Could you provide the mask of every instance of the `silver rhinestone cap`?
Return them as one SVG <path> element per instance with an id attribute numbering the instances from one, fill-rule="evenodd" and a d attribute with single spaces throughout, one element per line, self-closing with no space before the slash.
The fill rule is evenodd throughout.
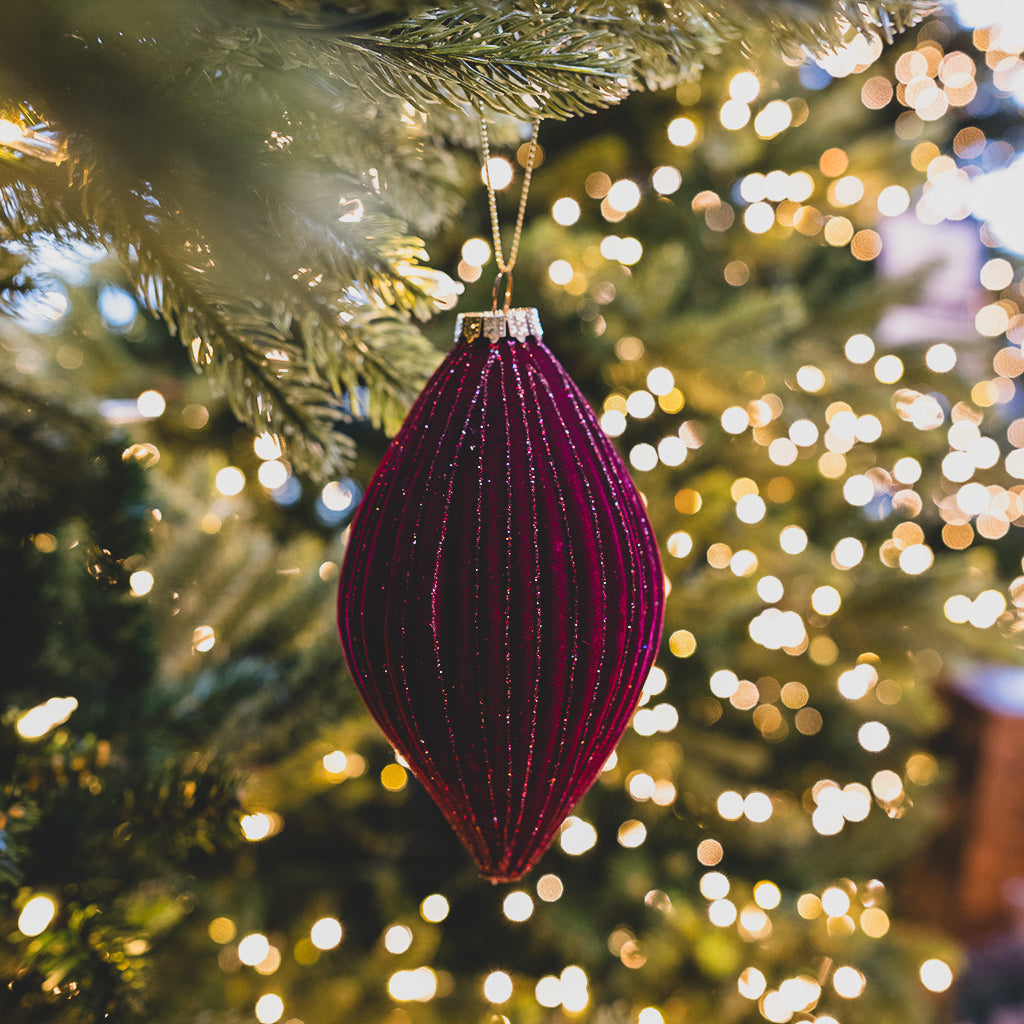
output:
<path id="1" fill-rule="evenodd" d="M 511 308 L 507 311 L 461 313 L 457 318 L 455 328 L 455 342 L 462 338 L 469 342 L 474 342 L 482 338 L 494 345 L 507 335 L 519 341 L 525 341 L 528 336 L 539 340 L 543 333 L 537 308 Z"/>

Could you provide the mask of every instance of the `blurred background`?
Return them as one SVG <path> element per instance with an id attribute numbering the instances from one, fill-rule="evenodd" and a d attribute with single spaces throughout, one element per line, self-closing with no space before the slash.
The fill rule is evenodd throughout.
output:
<path id="1" fill-rule="evenodd" d="M 6 1021 L 345 1024 L 682 1024 L 817 1021 L 821 1024 L 1011 1024 L 1024 1021 L 1024 544 L 1023 352 L 1024 10 L 1013 0 L 960 0 L 886 45 L 859 38 L 828 58 L 757 59 L 726 50 L 699 79 L 570 121 L 543 124 L 515 284 L 515 303 L 539 307 L 546 341 L 584 391 L 643 492 L 661 547 L 669 594 L 663 645 L 624 740 L 534 873 L 516 885 L 487 885 L 363 708 L 343 662 L 333 617 L 347 527 L 388 438 L 367 422 L 348 425 L 358 449 L 347 472 L 325 483 L 292 465 L 278 438 L 246 429 L 162 323 L 143 311 L 111 254 L 86 245 L 7 250 L 0 338 L 0 881 L 0 1017 Z M 488 309 L 495 269 L 478 151 L 456 146 L 451 169 L 466 207 L 427 241 L 432 265 L 448 274 L 452 309 Z M 530 127 L 499 132 L 491 168 L 503 224 L 513 224 Z M 452 343 L 454 310 L 426 325 L 439 357 Z"/>

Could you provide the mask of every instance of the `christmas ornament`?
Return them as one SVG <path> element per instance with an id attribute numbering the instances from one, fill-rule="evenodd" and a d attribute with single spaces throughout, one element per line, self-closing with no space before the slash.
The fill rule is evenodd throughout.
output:
<path id="1" fill-rule="evenodd" d="M 517 880 L 538 861 L 569 812 L 591 786 L 626 727 L 656 653 L 662 623 L 663 581 L 657 547 L 638 491 L 579 390 L 545 345 L 536 309 L 507 309 L 523 204 L 508 265 L 500 257 L 493 311 L 459 316 L 454 348 L 426 385 L 379 466 L 355 518 L 339 584 L 339 629 L 352 676 L 382 730 L 441 809 L 485 876 L 494 881 Z M 501 277 L 507 276 L 505 309 L 497 310 Z"/>

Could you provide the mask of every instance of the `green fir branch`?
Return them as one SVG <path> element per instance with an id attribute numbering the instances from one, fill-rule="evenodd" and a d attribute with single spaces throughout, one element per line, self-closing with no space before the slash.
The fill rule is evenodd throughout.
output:
<path id="1" fill-rule="evenodd" d="M 183 0 L 177 4 L 41 1 L 10 21 L 0 39 L 0 113 L 24 123 L 42 120 L 62 135 L 68 157 L 60 167 L 0 150 L 0 243 L 30 245 L 39 235 L 110 246 L 125 265 L 142 300 L 177 329 L 201 368 L 213 370 L 237 414 L 254 429 L 269 429 L 287 439 L 297 463 L 335 474 L 352 451 L 340 438 L 348 416 L 341 399 L 365 388 L 374 417 L 393 428 L 437 357 L 407 317 L 429 318 L 436 306 L 415 278 L 425 256 L 407 225 L 432 231 L 454 216 L 463 200 L 449 140 L 476 119 L 471 107 L 526 120 L 571 117 L 618 102 L 631 90 L 669 85 L 692 74 L 723 48 L 764 42 L 821 51 L 856 31 L 889 31 L 917 21 L 927 6 L 919 0 L 720 0 L 645 6 L 623 0 L 544 3 L 468 0 L 438 6 L 372 0 L 354 9 L 297 0 Z"/>

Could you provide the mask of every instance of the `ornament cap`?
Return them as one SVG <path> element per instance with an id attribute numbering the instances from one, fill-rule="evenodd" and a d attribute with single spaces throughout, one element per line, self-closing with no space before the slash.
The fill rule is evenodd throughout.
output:
<path id="1" fill-rule="evenodd" d="M 538 310 L 534 308 L 521 307 L 497 311 L 462 313 L 457 317 L 455 328 L 455 343 L 461 340 L 470 343 L 483 339 L 495 345 L 507 336 L 515 340 L 524 341 L 529 337 L 540 339 L 543 335 Z"/>

